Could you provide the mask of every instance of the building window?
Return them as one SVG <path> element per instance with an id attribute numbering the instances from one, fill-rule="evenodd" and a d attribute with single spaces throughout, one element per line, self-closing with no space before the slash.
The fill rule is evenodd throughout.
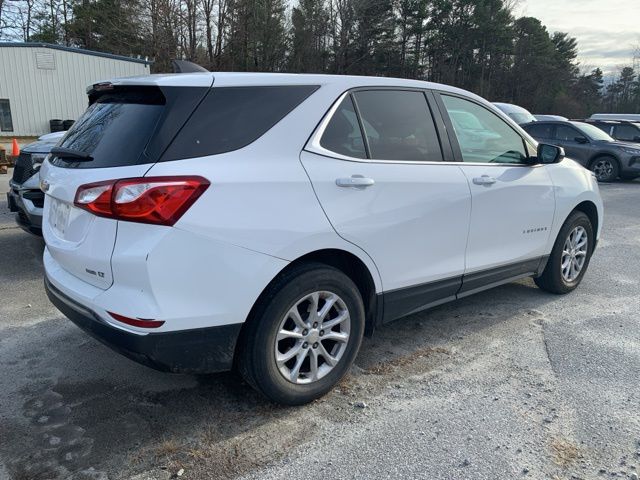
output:
<path id="1" fill-rule="evenodd" d="M 13 126 L 9 99 L 0 99 L 0 131 L 5 132 L 13 132 Z"/>

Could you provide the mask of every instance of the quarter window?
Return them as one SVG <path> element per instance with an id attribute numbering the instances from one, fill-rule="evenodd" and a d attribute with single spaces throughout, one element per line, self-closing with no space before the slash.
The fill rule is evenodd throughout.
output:
<path id="1" fill-rule="evenodd" d="M 339 154 L 351 157 L 363 159 L 367 157 L 362 134 L 354 108 L 352 99 L 349 94 L 341 103 L 328 124 L 321 138 L 320 145 L 326 149 Z"/>
<path id="2" fill-rule="evenodd" d="M 13 132 L 13 125 L 10 105 L 10 101 L 7 99 L 0 99 L 0 131 Z"/>
<path id="3" fill-rule="evenodd" d="M 353 93 L 361 117 L 364 130 L 372 159 L 395 161 L 442 161 L 443 159 L 436 128 L 426 98 L 422 92 L 412 91 L 372 90 Z"/>
<path id="4" fill-rule="evenodd" d="M 447 95 L 442 95 L 442 99 L 451 120 L 461 150 L 463 162 L 492 163 L 526 163 L 528 155 L 523 138 L 510 126 L 498 116 L 488 109 L 470 101 Z"/>
<path id="5" fill-rule="evenodd" d="M 212 155 L 234 151 L 244 147 L 257 140 L 298 106 L 319 87 L 312 85 L 292 85 L 288 86 L 224 87 L 213 87 L 184 126 L 165 154 L 163 160 L 172 160 Z"/>

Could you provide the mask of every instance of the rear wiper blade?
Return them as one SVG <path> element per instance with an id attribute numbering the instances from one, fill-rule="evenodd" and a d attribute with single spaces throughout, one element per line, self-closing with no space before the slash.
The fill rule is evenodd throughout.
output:
<path id="1" fill-rule="evenodd" d="M 60 147 L 55 147 L 51 149 L 50 153 L 54 156 L 64 159 L 72 159 L 76 161 L 92 161 L 93 157 L 87 153 L 81 151 L 68 148 Z"/>

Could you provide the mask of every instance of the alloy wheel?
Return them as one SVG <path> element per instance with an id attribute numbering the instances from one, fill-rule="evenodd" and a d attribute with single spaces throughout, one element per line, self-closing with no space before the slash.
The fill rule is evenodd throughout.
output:
<path id="1" fill-rule="evenodd" d="M 327 291 L 317 291 L 307 295 L 296 301 L 280 322 L 275 343 L 275 358 L 278 369 L 285 379 L 296 384 L 307 384 L 315 382 L 330 373 L 340 361 L 346 349 L 349 339 L 351 322 L 348 309 L 344 301 L 337 294 Z"/>
<path id="2" fill-rule="evenodd" d="M 569 283 L 575 281 L 579 276 L 586 262 L 588 246 L 588 235 L 586 229 L 582 226 L 576 226 L 569 234 L 564 244 L 561 262 L 561 271 L 563 279 Z"/>
<path id="3" fill-rule="evenodd" d="M 614 171 L 614 167 L 611 160 L 605 159 L 598 159 L 593 166 L 593 172 L 595 173 L 596 177 L 599 181 L 608 180 L 610 179 Z"/>

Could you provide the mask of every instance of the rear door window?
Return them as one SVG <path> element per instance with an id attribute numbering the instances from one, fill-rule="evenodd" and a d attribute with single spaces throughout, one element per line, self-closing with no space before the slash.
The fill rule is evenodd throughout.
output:
<path id="1" fill-rule="evenodd" d="M 353 94 L 359 111 L 370 152 L 370 159 L 396 161 L 443 161 L 441 148 L 434 121 L 424 94 L 418 91 L 390 90 L 372 90 L 370 91 L 358 91 Z"/>
<path id="2" fill-rule="evenodd" d="M 233 151 L 245 147 L 259 138 L 295 108 L 319 87 L 314 85 L 289 85 L 285 86 L 229 87 L 213 87 L 180 131 L 177 137 L 169 147 L 162 159 L 166 161 L 212 155 Z"/>

